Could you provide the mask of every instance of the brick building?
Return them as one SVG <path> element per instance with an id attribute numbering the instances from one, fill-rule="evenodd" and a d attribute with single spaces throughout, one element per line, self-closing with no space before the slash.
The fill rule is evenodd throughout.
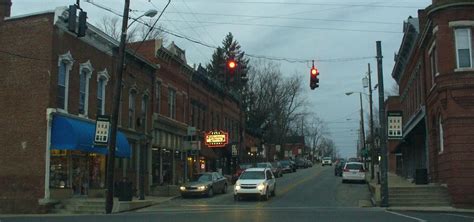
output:
<path id="1" fill-rule="evenodd" d="M 68 30 L 64 15 L 66 8 L 61 7 L 53 11 L 0 19 L 0 43 L 2 47 L 0 57 L 1 76 L 4 81 L 0 82 L 1 112 L 0 124 L 9 128 L 0 136 L 0 144 L 4 154 L 1 158 L 0 179 L 0 212 L 40 212 L 45 209 L 42 205 L 52 201 L 78 196 L 104 196 L 106 155 L 107 149 L 93 144 L 95 129 L 95 120 L 98 115 L 110 115 L 112 108 L 113 90 L 116 80 L 114 72 L 118 43 L 90 24 L 85 37 L 77 38 L 75 34 Z M 153 78 L 156 71 L 156 66 L 139 57 L 126 53 L 127 70 L 124 74 L 123 91 L 117 143 L 116 180 L 126 177 L 133 183 L 135 191 L 139 180 L 138 175 L 139 164 L 150 152 L 147 141 L 150 137 L 148 130 L 151 124 L 151 109 L 149 105 L 153 90 Z M 2 1 L 0 11 L 10 10 L 10 5 Z"/>
<path id="2" fill-rule="evenodd" d="M 472 35 L 474 28 L 474 2 L 466 0 L 433 0 L 433 4 L 418 12 L 418 18 L 409 17 L 404 26 L 404 35 L 401 47 L 395 59 L 396 63 L 392 75 L 400 87 L 400 105 L 403 112 L 403 138 L 400 142 L 397 151 L 401 156 L 403 163 L 400 174 L 406 177 L 413 177 L 415 168 L 428 168 L 429 179 L 432 182 L 446 185 L 451 195 L 452 203 L 457 206 L 474 205 L 474 176 L 472 172 L 474 161 L 473 143 L 471 138 L 474 133 L 474 108 L 473 104 L 474 66 L 474 55 L 473 51 L 474 39 Z"/>

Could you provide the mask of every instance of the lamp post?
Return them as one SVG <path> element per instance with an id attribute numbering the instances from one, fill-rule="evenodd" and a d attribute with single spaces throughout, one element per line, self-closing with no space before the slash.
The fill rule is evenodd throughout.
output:
<path id="1" fill-rule="evenodd" d="M 147 11 L 143 14 L 136 18 L 131 18 L 133 21 L 128 25 L 127 29 L 131 27 L 132 25 L 133 24 L 141 18 L 144 17 L 153 17 L 157 15 L 158 11 L 154 9 L 151 9 Z"/>
<path id="2" fill-rule="evenodd" d="M 373 92 L 371 81 L 371 74 L 370 63 L 368 63 L 368 71 L 367 76 L 363 78 L 363 84 L 364 88 L 368 88 L 369 90 L 369 106 L 370 113 L 369 111 L 370 119 L 370 150 L 371 160 L 370 164 L 371 170 L 371 180 L 375 179 L 374 178 L 375 153 L 374 138 L 374 132 L 373 111 L 373 107 L 372 90 Z"/>
<path id="3" fill-rule="evenodd" d="M 348 96 L 354 93 L 358 93 L 360 98 L 360 110 L 361 126 L 362 148 L 364 150 L 366 149 L 365 136 L 364 121 L 363 112 L 362 95 L 364 93 L 360 92 L 346 92 L 345 94 Z M 364 167 L 365 165 L 365 158 L 363 158 L 364 162 Z"/>
<path id="4" fill-rule="evenodd" d="M 111 214 L 113 207 L 114 180 L 115 156 L 117 129 L 118 116 L 119 112 L 121 95 L 122 85 L 122 78 L 124 70 L 125 49 L 126 45 L 127 34 L 129 14 L 130 8 L 130 0 L 125 0 L 120 42 L 119 46 L 118 55 L 118 61 L 115 68 L 117 77 L 115 82 L 112 118 L 111 130 L 110 137 L 109 152 L 107 164 L 107 190 L 105 208 L 107 214 Z M 144 14 L 144 16 L 149 16 L 153 15 L 152 11 Z"/>

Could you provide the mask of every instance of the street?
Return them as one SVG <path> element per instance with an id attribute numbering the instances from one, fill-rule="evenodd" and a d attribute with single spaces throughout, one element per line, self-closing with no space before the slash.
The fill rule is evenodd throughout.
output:
<path id="1" fill-rule="evenodd" d="M 259 201 L 255 199 L 247 199 L 240 201 L 234 201 L 230 187 L 227 194 L 218 194 L 211 198 L 202 197 L 184 199 L 180 197 L 165 203 L 138 210 L 137 211 L 111 215 L 50 215 L 10 217 L 0 217 L 0 222 L 33 221 L 85 221 L 89 222 L 100 221 L 263 221 L 290 221 L 383 221 L 387 222 L 410 221 L 474 221 L 474 214 L 448 213 L 434 212 L 430 213 L 424 212 L 391 212 L 381 208 L 370 207 L 370 195 L 366 184 L 355 183 L 341 184 L 341 177 L 334 177 L 334 167 L 316 165 L 311 168 L 298 170 L 296 173 L 286 174 L 281 178 L 277 178 L 277 196 L 267 201 Z"/>

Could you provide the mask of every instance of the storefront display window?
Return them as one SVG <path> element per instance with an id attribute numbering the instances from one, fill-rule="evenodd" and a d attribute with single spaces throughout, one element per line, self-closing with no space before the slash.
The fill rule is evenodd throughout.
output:
<path id="1" fill-rule="evenodd" d="M 67 153 L 66 151 L 58 150 L 52 150 L 51 153 L 50 175 L 50 187 L 55 188 L 67 188 L 71 186 L 71 184 L 68 177 L 68 158 Z"/>

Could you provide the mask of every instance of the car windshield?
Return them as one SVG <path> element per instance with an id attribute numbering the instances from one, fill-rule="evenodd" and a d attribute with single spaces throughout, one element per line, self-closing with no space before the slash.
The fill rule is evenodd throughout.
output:
<path id="1" fill-rule="evenodd" d="M 331 158 L 330 157 L 327 157 L 323 158 L 323 160 L 331 160 Z"/>
<path id="2" fill-rule="evenodd" d="M 245 171 L 240 177 L 240 179 L 265 179 L 265 173 L 262 171 Z"/>
<path id="3" fill-rule="evenodd" d="M 207 182 L 212 181 L 212 175 L 210 174 L 200 174 L 202 175 L 198 175 L 193 178 L 193 181 L 196 182 Z"/>

